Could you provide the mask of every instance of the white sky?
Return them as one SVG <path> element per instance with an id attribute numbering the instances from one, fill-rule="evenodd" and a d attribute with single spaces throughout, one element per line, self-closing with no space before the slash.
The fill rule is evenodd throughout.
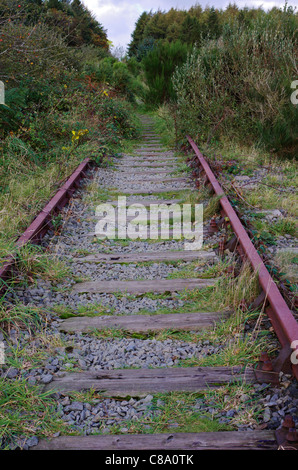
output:
<path id="1" fill-rule="evenodd" d="M 203 0 L 199 1 L 195 0 L 150 0 L 150 2 L 143 0 L 136 1 L 120 0 L 82 0 L 82 1 L 107 31 L 108 39 L 112 41 L 115 47 L 122 46 L 125 50 L 130 40 L 136 22 L 143 11 L 157 11 L 158 9 L 167 11 L 172 8 L 183 9 L 187 10 L 192 6 L 199 3 L 203 8 L 208 5 L 223 9 L 230 3 L 235 3 L 240 7 L 261 7 L 266 10 L 275 6 L 280 7 L 284 6 L 286 0 L 211 0 L 207 1 Z M 297 6 L 297 0 L 288 0 L 288 5 Z"/>

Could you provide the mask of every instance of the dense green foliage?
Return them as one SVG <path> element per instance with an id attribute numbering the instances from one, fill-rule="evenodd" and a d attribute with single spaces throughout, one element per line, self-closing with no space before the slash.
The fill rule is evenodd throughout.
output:
<path id="1" fill-rule="evenodd" d="M 169 99 L 175 99 L 175 94 L 171 78 L 176 67 L 182 64 L 185 60 L 187 56 L 188 48 L 187 44 L 183 44 L 179 41 L 171 42 L 163 41 L 165 42 L 158 42 L 154 48 L 143 59 L 142 63 L 146 79 L 149 89 L 146 95 L 146 101 L 152 105 L 157 105 Z"/>
<path id="2" fill-rule="evenodd" d="M 86 120 L 95 121 L 90 123 L 95 135 L 103 132 L 107 122 L 113 121 L 111 128 L 117 134 L 121 126 L 116 111 L 120 105 L 118 101 L 126 97 L 133 101 L 133 87 L 138 85 L 125 63 L 120 63 L 110 55 L 106 36 L 102 27 L 78 0 L 71 3 L 57 0 L 53 0 L 43 3 L 38 0 L 28 0 L 18 9 L 13 10 L 13 4 L 8 0 L 2 0 L 1 7 L 0 39 L 1 71 L 0 78 L 5 85 L 5 105 L 0 105 L 0 144 L 4 153 L 11 139 L 18 142 L 35 161 L 54 159 L 61 150 L 61 144 L 70 139 L 72 130 L 88 127 L 89 137 L 93 138 Z M 66 29 L 61 22 L 56 22 L 55 26 L 51 26 L 51 17 L 59 13 L 62 18 L 78 22 L 80 27 L 76 28 L 77 42 L 81 47 L 74 47 L 74 38 L 70 27 L 70 35 L 65 35 Z M 0 172 L 5 168 L 7 161 L 4 157 Z M 123 126 L 122 132 L 127 132 L 127 128 Z M 101 42 L 94 37 L 101 36 Z M 100 120 L 94 126 L 96 117 Z M 115 135 L 110 138 L 115 141 Z M 106 109 L 106 114 L 101 110 Z"/>
<path id="3" fill-rule="evenodd" d="M 50 28 L 52 32 L 63 36 L 67 45 L 72 46 L 81 46 L 85 44 L 91 44 L 108 50 L 108 42 L 106 32 L 101 24 L 97 21 L 86 7 L 78 0 L 74 0 L 70 1 L 66 0 L 27 0 L 20 2 L 13 0 L 0 0 L 0 11 L 1 25 L 4 18 L 12 22 L 21 22 L 27 26 L 31 26 L 43 22 Z"/>
<path id="4" fill-rule="evenodd" d="M 256 9 L 240 9 L 235 5 L 230 5 L 224 10 L 219 10 L 212 7 L 203 9 L 197 5 L 187 11 L 174 9 L 167 12 L 143 13 L 137 22 L 128 51 L 129 56 L 140 63 L 148 89 L 145 97 L 147 104 L 157 106 L 170 102 L 176 109 L 176 133 L 182 140 L 187 132 L 202 142 L 218 141 L 223 135 L 248 142 L 257 142 L 279 155 L 293 157 L 297 152 L 297 106 L 291 102 L 292 83 L 297 77 L 297 34 L 298 18 L 293 8 L 286 5 L 283 9 L 274 8 L 266 12 L 260 8 Z"/>
<path id="5" fill-rule="evenodd" d="M 77 164 L 87 156 L 99 162 L 108 161 L 109 157 L 121 150 L 123 139 L 134 137 L 139 130 L 132 108 L 136 93 L 142 93 L 141 86 L 132 73 L 127 64 L 121 63 L 111 56 L 106 35 L 103 28 L 79 1 L 50 0 L 46 2 L 39 0 L 24 0 L 20 5 L 10 0 L 0 0 L 0 51 L 1 63 L 0 80 L 5 84 L 5 104 L 0 104 L 0 217 L 1 232 L 0 241 L 0 257 L 2 243 L 6 243 L 24 229 L 39 208 L 50 196 L 61 180 L 68 176 Z"/>
<path id="6" fill-rule="evenodd" d="M 298 112 L 297 107 L 291 101 L 291 83 L 295 77 L 295 47 L 294 34 L 295 23 L 292 24 L 293 30 L 289 31 L 289 17 L 277 15 L 260 17 L 248 28 L 237 23 L 226 25 L 219 40 L 206 42 L 199 48 L 195 47 L 184 65 L 177 70 L 173 78 L 175 90 L 177 94 L 177 116 L 180 133 L 191 132 L 193 136 L 203 142 L 218 138 L 222 135 L 244 137 L 247 142 L 260 141 L 269 149 L 285 156 L 297 154 L 297 124 Z"/>
<path id="7" fill-rule="evenodd" d="M 259 10 L 249 9 L 245 8 L 240 11 L 236 5 L 230 5 L 224 10 L 207 7 L 203 10 L 201 6 L 198 4 L 189 9 L 188 11 L 171 8 L 168 12 L 158 11 L 154 13 L 150 12 L 143 12 L 136 23 L 128 51 L 128 56 L 138 56 L 138 51 L 140 47 L 150 39 L 154 41 L 162 39 L 170 42 L 179 40 L 188 44 L 199 44 L 204 39 L 217 39 L 220 35 L 225 24 L 229 21 L 235 21 L 236 17 L 241 22 L 246 22 L 253 21 L 256 17 Z"/>

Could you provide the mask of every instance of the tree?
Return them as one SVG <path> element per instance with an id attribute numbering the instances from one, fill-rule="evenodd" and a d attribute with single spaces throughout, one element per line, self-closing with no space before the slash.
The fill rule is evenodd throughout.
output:
<path id="1" fill-rule="evenodd" d="M 200 42 L 201 36 L 201 27 L 199 21 L 196 16 L 191 16 L 187 14 L 183 23 L 182 22 L 181 35 L 181 41 L 185 42 L 189 44 L 193 44 L 196 42 Z"/>
<path id="2" fill-rule="evenodd" d="M 47 4 L 46 2 L 46 7 L 49 9 L 63 10 L 64 8 L 64 7 L 63 3 L 59 0 L 48 0 Z"/>
<path id="3" fill-rule="evenodd" d="M 143 40 L 138 46 L 137 48 L 136 55 L 135 55 L 138 62 L 140 62 L 142 61 L 144 57 L 146 57 L 148 53 L 152 51 L 154 48 L 155 42 L 156 42 L 154 38 L 150 37 L 147 37 L 143 39 Z"/>
<path id="4" fill-rule="evenodd" d="M 128 56 L 131 57 L 137 54 L 137 50 L 140 44 L 144 39 L 144 31 L 147 24 L 152 16 L 152 13 L 143 12 L 137 21 L 135 25 L 135 28 L 132 34 L 132 40 L 129 45 L 128 48 Z"/>
<path id="5" fill-rule="evenodd" d="M 192 16 L 194 16 L 198 19 L 200 19 L 203 11 L 201 5 L 199 4 L 197 4 L 190 8 L 190 9 L 188 13 Z"/>
<path id="6" fill-rule="evenodd" d="M 113 47 L 111 51 L 112 56 L 116 58 L 117 60 L 122 61 L 125 57 L 125 50 L 123 46 L 119 45 L 114 47 Z"/>
<path id="7" fill-rule="evenodd" d="M 165 39 L 167 34 L 167 30 L 168 26 L 165 13 L 159 10 L 159 11 L 154 14 L 150 20 L 146 25 L 144 31 L 144 37 L 151 37 L 155 39 Z"/>
<path id="8" fill-rule="evenodd" d="M 207 24 L 207 25 L 209 36 L 210 37 L 214 39 L 216 39 L 220 36 L 221 30 L 219 19 L 219 15 L 217 11 L 213 6 L 210 10 L 208 17 Z"/>
<path id="9" fill-rule="evenodd" d="M 170 24 L 167 30 L 167 40 L 171 42 L 180 39 L 182 40 L 181 35 L 182 33 L 181 28 L 182 30 L 182 26 L 175 21 L 171 24 Z"/>

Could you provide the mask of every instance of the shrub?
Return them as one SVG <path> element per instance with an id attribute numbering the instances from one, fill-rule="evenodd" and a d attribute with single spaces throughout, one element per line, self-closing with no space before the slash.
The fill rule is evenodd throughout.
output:
<path id="1" fill-rule="evenodd" d="M 91 70 L 95 72 L 95 77 L 98 82 L 107 83 L 109 84 L 112 83 L 113 71 L 113 64 L 118 61 L 115 58 L 111 57 L 107 57 L 102 60 L 96 64 L 95 68 L 91 69 Z"/>
<path id="2" fill-rule="evenodd" d="M 186 62 L 176 70 L 173 81 L 177 99 L 177 107 L 178 127 L 181 134 L 190 133 L 196 140 L 207 141 L 219 138 L 224 135 L 241 139 L 245 136 L 247 142 L 258 141 L 269 149 L 285 156 L 294 155 L 297 150 L 296 126 L 298 110 L 290 101 L 291 90 L 290 86 L 295 76 L 295 34 L 293 24 L 297 19 L 294 14 L 286 10 L 266 16 L 262 15 L 248 27 L 235 22 L 224 26 L 222 36 L 217 40 L 207 40 L 200 49 L 195 47 L 189 55 Z"/>
<path id="3" fill-rule="evenodd" d="M 155 46 L 142 60 L 142 66 L 144 70 L 147 84 L 149 88 L 146 98 L 146 103 L 155 106 L 167 101 L 175 99 L 175 91 L 174 91 L 171 79 L 176 66 L 181 65 L 187 58 L 188 45 L 184 44 L 179 41 L 171 42 L 173 43 L 160 41 Z"/>

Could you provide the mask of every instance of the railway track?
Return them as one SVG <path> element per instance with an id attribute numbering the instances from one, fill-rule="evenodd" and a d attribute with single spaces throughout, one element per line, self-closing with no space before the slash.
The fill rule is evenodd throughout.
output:
<path id="1" fill-rule="evenodd" d="M 114 166 L 91 171 L 94 177 L 89 185 L 79 187 L 78 182 L 81 175 L 85 176 L 90 161 L 85 161 L 64 187 L 18 242 L 20 247 L 23 243 L 41 241 L 51 257 L 63 259 L 69 269 L 65 277 L 54 289 L 49 281 L 38 281 L 37 286 L 17 286 L 13 294 L 8 292 L 7 301 L 18 300 L 46 311 L 50 333 L 69 346 L 56 348 L 39 371 L 27 371 L 26 379 L 56 397 L 60 417 L 69 424 L 69 429 L 82 435 L 60 435 L 48 440 L 42 439 L 30 449 L 34 450 L 55 449 L 142 450 L 260 449 L 297 448 L 296 415 L 292 416 L 282 408 L 276 426 L 267 427 L 265 419 L 259 426 L 239 425 L 237 430 L 227 430 L 238 410 L 230 410 L 221 416 L 221 429 L 196 432 L 178 432 L 183 427 L 174 413 L 162 427 L 158 423 L 168 403 L 187 415 L 193 426 L 212 409 L 204 403 L 204 392 L 220 396 L 224 387 L 253 387 L 262 404 L 264 390 L 273 396 L 284 378 L 297 378 L 297 366 L 290 362 L 292 342 L 298 338 L 297 322 L 283 299 L 215 178 L 193 141 L 189 138 L 195 156 L 189 161 L 194 174 L 184 171 L 184 167 L 171 150 L 163 149 L 150 119 L 143 117 L 143 141 L 133 154 L 114 159 Z M 229 321 L 236 313 L 230 309 L 196 309 L 196 296 L 207 296 L 218 288 L 229 289 L 234 285 L 231 271 L 243 275 L 249 264 L 251 268 L 251 278 L 257 271 L 261 290 L 252 306 L 267 313 L 281 346 L 274 363 L 263 353 L 258 364 L 217 365 L 215 360 L 212 365 L 195 365 L 191 362 L 194 357 L 202 360 L 222 352 L 223 346 L 215 347 L 206 337 L 215 327 Z M 175 229 L 182 224 L 173 217 L 166 239 L 161 221 L 156 219 L 156 225 L 147 223 L 147 209 L 154 204 L 169 206 L 194 203 L 197 187 L 205 189 L 205 198 L 211 199 L 211 191 L 216 193 L 214 214 L 210 213 L 203 227 L 204 243 L 201 250 L 191 249 L 191 242 L 175 238 Z M 135 217 L 132 212 L 120 212 L 119 196 L 127 207 L 139 208 L 139 233 L 132 224 L 130 233 L 135 239 L 106 240 L 99 237 L 99 220 L 111 223 L 117 215 L 118 230 L 125 230 Z M 59 233 L 44 236 L 54 212 L 63 210 L 63 223 Z M 14 271 L 14 263 L 11 259 L 1 270 L 1 278 L 8 281 Z M 95 205 L 103 202 L 109 206 L 97 208 L 95 219 L 89 203 Z M 251 401 L 243 391 L 238 397 L 243 406 Z M 223 288 L 221 278 L 228 273 L 231 282 Z M 81 396 L 88 391 L 95 394 L 92 400 Z M 174 336 L 186 332 L 189 336 Z M 224 259 L 229 248 L 228 262 Z M 127 427 L 127 422 L 136 424 Z"/>

